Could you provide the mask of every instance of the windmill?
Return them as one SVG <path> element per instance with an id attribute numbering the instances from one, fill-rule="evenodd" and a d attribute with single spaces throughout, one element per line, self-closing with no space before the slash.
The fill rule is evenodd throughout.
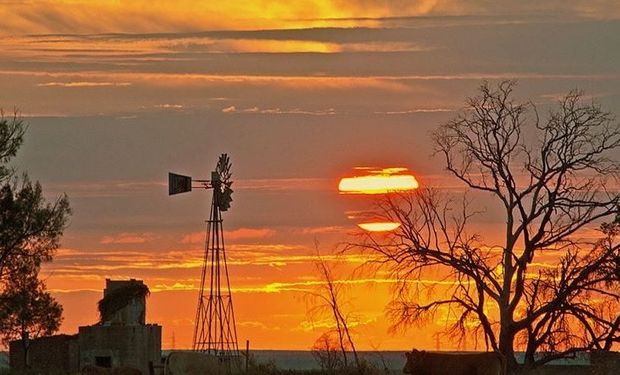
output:
<path id="1" fill-rule="evenodd" d="M 205 248 L 201 276 L 201 280 L 193 339 L 193 350 L 217 356 L 223 359 L 230 360 L 238 360 L 239 354 L 236 327 L 226 257 L 222 221 L 222 213 L 228 210 L 232 201 L 232 182 L 231 164 L 227 154 L 222 154 L 219 158 L 216 168 L 211 174 L 211 180 L 195 180 L 188 176 L 169 173 L 169 196 L 190 191 L 194 188 L 211 189 L 213 193 L 209 218 L 206 228 Z"/>

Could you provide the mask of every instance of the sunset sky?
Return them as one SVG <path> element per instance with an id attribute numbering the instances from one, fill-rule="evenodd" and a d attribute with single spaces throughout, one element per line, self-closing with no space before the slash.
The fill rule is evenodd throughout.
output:
<path id="1" fill-rule="evenodd" d="M 452 190 L 464 188 L 444 173 L 442 160 L 433 157 L 429 132 L 456 115 L 483 80 L 518 79 L 517 97 L 531 99 L 542 111 L 570 89 L 580 88 L 610 111 L 620 115 L 620 2 L 613 0 L 492 1 L 474 0 L 372 1 L 364 0 L 282 1 L 28 0 L 0 0 L 0 107 L 10 114 L 17 107 L 30 127 L 14 165 L 42 183 L 49 200 L 67 192 L 74 212 L 54 262 L 45 266 L 42 275 L 65 310 L 62 332 L 75 333 L 79 325 L 94 324 L 105 279 L 140 278 L 152 289 L 146 320 L 163 325 L 163 348 L 190 346 L 200 275 L 204 222 L 208 215 L 210 194 L 203 191 L 168 197 L 166 184 L 168 171 L 208 179 L 220 153 L 229 153 L 233 166 L 233 204 L 223 219 L 240 341 L 250 340 L 253 348 L 308 349 L 325 329 L 328 322 L 308 316 L 306 292 L 318 282 L 312 263 L 316 242 L 329 261 L 336 246 L 360 231 L 359 211 L 369 209 L 372 197 L 338 193 L 340 178 L 366 175 L 385 168 L 407 168 L 399 174 L 413 174 L 418 183 Z M 333 263 L 351 298 L 344 308 L 352 313 L 358 347 L 368 349 L 436 348 L 432 335 L 445 321 L 390 335 L 384 311 L 393 283 L 381 273 L 352 273 L 366 258 L 351 252 Z M 487 213 L 477 219 L 476 228 L 488 235 L 502 219 L 488 199 Z"/>

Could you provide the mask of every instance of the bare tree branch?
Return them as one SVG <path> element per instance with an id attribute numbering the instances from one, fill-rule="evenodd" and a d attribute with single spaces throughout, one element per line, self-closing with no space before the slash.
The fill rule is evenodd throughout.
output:
<path id="1" fill-rule="evenodd" d="M 471 331 L 482 335 L 489 346 L 505 355 L 512 370 L 518 367 L 514 350 L 525 350 L 525 368 L 534 368 L 555 359 L 571 356 L 578 351 L 596 349 L 608 350 L 619 341 L 620 317 L 620 197 L 617 187 L 620 175 L 620 164 L 612 156 L 620 147 L 620 130 L 612 115 L 604 111 L 595 103 L 584 103 L 581 91 L 571 91 L 550 111 L 546 120 L 542 120 L 534 103 L 513 100 L 514 81 L 502 81 L 495 88 L 484 82 L 478 96 L 468 99 L 466 110 L 456 118 L 441 126 L 433 135 L 436 153 L 445 159 L 447 171 L 463 183 L 467 189 L 481 192 L 494 198 L 504 212 L 503 241 L 486 245 L 482 236 L 468 232 L 472 217 L 481 214 L 472 210 L 468 198 L 460 199 L 427 186 L 412 193 L 389 194 L 377 205 L 386 219 L 401 223 L 399 229 L 386 238 L 378 239 L 370 234 L 354 245 L 379 255 L 382 260 L 375 263 L 390 271 L 399 282 L 389 311 L 397 327 L 423 322 L 446 309 L 458 315 L 448 332 L 464 335 Z M 440 291 L 421 303 L 419 280 L 438 270 L 445 276 L 433 287 Z M 597 240 L 584 236 L 584 231 L 603 222 Z"/>

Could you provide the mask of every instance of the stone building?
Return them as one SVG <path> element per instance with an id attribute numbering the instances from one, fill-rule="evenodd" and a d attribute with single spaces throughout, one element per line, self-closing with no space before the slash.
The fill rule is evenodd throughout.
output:
<path id="1" fill-rule="evenodd" d="M 44 372 L 71 373 L 75 373 L 79 367 L 79 359 L 78 340 L 77 335 L 61 335 L 37 338 L 31 341 L 29 346 L 28 363 L 35 369 Z M 11 369 L 20 371 L 25 370 L 24 365 L 24 348 L 21 340 L 9 342 L 9 362 Z"/>
<path id="2" fill-rule="evenodd" d="M 141 370 L 143 374 L 149 374 L 150 364 L 157 365 L 161 362 L 161 326 L 154 324 L 146 324 L 146 299 L 148 289 L 141 280 L 106 280 L 103 298 L 99 303 L 100 320 L 97 324 L 79 327 L 78 335 L 59 335 L 31 340 L 29 351 L 29 364 L 33 369 L 46 372 L 75 372 L 87 365 L 106 367 L 130 366 Z M 15 369 L 23 369 L 23 349 L 21 341 L 15 341 L 10 344 L 10 357 L 11 367 Z"/>
<path id="3" fill-rule="evenodd" d="M 100 324 L 80 327 L 78 332 L 80 367 L 91 365 L 106 367 L 128 366 L 140 369 L 144 374 L 148 374 L 150 362 L 157 365 L 161 360 L 161 326 L 157 325 L 146 324 L 146 297 L 148 289 L 141 280 L 111 280 L 107 279 L 104 291 L 104 297 L 99 303 L 101 319 Z"/>

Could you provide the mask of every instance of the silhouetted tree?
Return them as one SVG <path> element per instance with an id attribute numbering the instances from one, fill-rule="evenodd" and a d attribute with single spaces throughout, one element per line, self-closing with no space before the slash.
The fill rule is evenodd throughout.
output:
<path id="1" fill-rule="evenodd" d="M 25 125 L 17 114 L 10 118 L 5 117 L 4 113 L 0 111 L 0 264 L 0 282 L 15 268 L 21 267 L 22 261 L 33 262 L 37 267 L 41 262 L 50 260 L 54 251 L 59 247 L 59 241 L 67 222 L 70 211 L 68 199 L 65 194 L 52 203 L 48 203 L 43 196 L 42 188 L 38 182 L 31 182 L 25 174 L 20 178 L 14 176 L 14 170 L 6 165 L 16 153 L 23 140 Z"/>
<path id="2" fill-rule="evenodd" d="M 320 278 L 320 282 L 315 290 L 307 292 L 314 305 L 310 312 L 314 314 L 323 312 L 327 312 L 333 318 L 334 328 L 329 332 L 321 336 L 314 345 L 328 344 L 324 353 L 330 364 L 335 363 L 331 357 L 333 346 L 332 342 L 333 336 L 337 337 L 337 341 L 341 356 L 341 364 L 346 368 L 349 366 L 348 355 L 349 350 L 353 356 L 355 367 L 361 373 L 362 367 L 349 327 L 349 317 L 342 310 L 343 301 L 342 290 L 342 285 L 335 280 L 332 274 L 332 270 L 324 259 L 320 254 L 317 247 L 315 266 Z"/>
<path id="3" fill-rule="evenodd" d="M 41 186 L 38 182 L 33 183 L 25 176 L 20 179 L 15 178 L 4 183 L 0 188 L 0 281 L 12 272 L 20 271 L 22 261 L 29 261 L 38 266 L 43 262 L 51 260 L 52 256 L 59 245 L 60 238 L 65 228 L 70 210 L 67 197 L 63 196 L 52 203 L 48 203 L 44 198 Z"/>
<path id="4" fill-rule="evenodd" d="M 38 279 L 38 267 L 32 263 L 28 264 L 24 263 L 19 271 L 9 273 L 3 290 L 0 294 L 0 333 L 3 343 L 7 344 L 11 341 L 21 339 L 23 347 L 24 359 L 24 365 L 28 365 L 27 360 L 30 340 L 43 336 L 50 335 L 58 330 L 62 321 L 62 306 L 46 290 L 44 283 Z"/>
<path id="5" fill-rule="evenodd" d="M 514 81 L 505 81 L 492 88 L 486 83 L 481 86 L 479 95 L 468 100 L 466 109 L 455 119 L 441 126 L 433 135 L 436 152 L 445 159 L 447 170 L 470 190 L 479 192 L 502 208 L 500 242 L 493 242 L 471 230 L 472 217 L 478 215 L 469 197 L 459 199 L 452 193 L 426 186 L 410 194 L 390 194 L 379 205 L 386 218 L 403 224 L 398 230 L 383 239 L 369 234 L 357 244 L 380 255 L 377 261 L 391 271 L 399 283 L 389 311 L 398 328 L 422 322 L 440 312 L 453 314 L 454 320 L 448 331 L 454 337 L 463 337 L 467 334 L 483 338 L 487 347 L 506 356 L 511 371 L 533 368 L 580 351 L 598 349 L 607 350 L 620 341 L 620 238 L 618 181 L 620 165 L 614 156 L 620 145 L 620 131 L 612 116 L 594 103 L 585 103 L 580 92 L 574 91 L 565 96 L 542 122 L 534 105 L 513 100 Z M 414 281 L 442 271 L 445 279 L 423 303 L 419 292 L 428 287 Z M 517 365 L 515 350 L 525 350 L 524 365 Z M 585 231 L 606 221 L 595 236 Z"/>
<path id="6" fill-rule="evenodd" d="M 4 111 L 0 109 L 0 182 L 4 182 L 12 173 L 12 168 L 8 168 L 7 164 L 11 158 L 15 156 L 22 143 L 26 128 L 22 120 L 16 111 L 11 118 L 5 117 Z"/>
<path id="7" fill-rule="evenodd" d="M 16 115 L 8 119 L 0 111 L 0 332 L 5 342 L 20 337 L 26 345 L 29 338 L 52 333 L 57 330 L 61 320 L 62 308 L 45 290 L 45 284 L 37 279 L 42 262 L 51 260 L 55 251 L 59 246 L 60 238 L 66 226 L 70 211 L 68 199 L 65 194 L 51 203 L 46 201 L 39 182 L 31 182 L 25 173 L 22 177 L 15 177 L 14 170 L 6 165 L 16 153 L 23 140 L 25 127 L 20 117 Z"/>
<path id="8" fill-rule="evenodd" d="M 324 333 L 316 340 L 311 349 L 311 353 L 320 366 L 323 371 L 329 374 L 334 374 L 341 370 L 344 366 L 342 349 L 341 348 L 342 344 L 340 341 L 340 336 L 333 330 Z"/>

